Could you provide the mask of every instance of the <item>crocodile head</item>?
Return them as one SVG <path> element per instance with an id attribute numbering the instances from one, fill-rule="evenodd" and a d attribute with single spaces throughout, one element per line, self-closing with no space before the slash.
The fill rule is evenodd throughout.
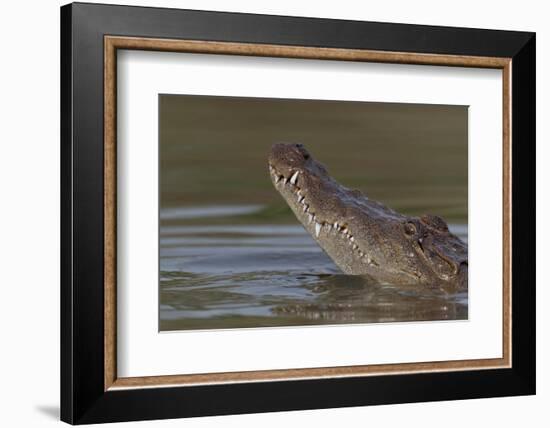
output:
<path id="1" fill-rule="evenodd" d="M 273 145 L 269 157 L 269 169 L 272 182 L 305 228 L 342 271 L 347 274 L 367 275 L 381 282 L 396 284 L 421 284 L 431 287 L 458 289 L 467 289 L 468 257 L 467 244 L 451 233 L 443 220 L 437 216 L 429 215 L 410 217 L 399 213 L 378 202 L 371 200 L 359 191 L 346 188 L 331 177 L 324 166 L 313 158 L 301 144 L 287 144 L 279 143 Z"/>

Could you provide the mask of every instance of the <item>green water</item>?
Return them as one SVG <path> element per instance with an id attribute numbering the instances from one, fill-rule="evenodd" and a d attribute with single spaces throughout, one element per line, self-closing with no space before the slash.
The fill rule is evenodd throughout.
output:
<path id="1" fill-rule="evenodd" d="M 269 180 L 266 161 L 271 144 L 278 141 L 300 142 L 344 185 L 355 188 L 403 213 L 411 215 L 430 213 L 443 216 L 462 239 L 467 240 L 467 107 L 253 99 L 162 95 L 160 99 L 160 330 L 167 330 L 255 327 L 324 324 L 466 319 L 468 310 L 467 294 L 450 295 L 436 291 L 370 283 L 365 278 L 343 275 L 299 224 Z"/>

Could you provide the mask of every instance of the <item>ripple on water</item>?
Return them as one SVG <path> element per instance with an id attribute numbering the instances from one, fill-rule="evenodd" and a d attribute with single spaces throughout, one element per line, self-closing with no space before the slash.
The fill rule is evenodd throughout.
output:
<path id="1" fill-rule="evenodd" d="M 168 225 L 160 228 L 160 330 L 209 329 L 329 324 L 447 320 L 462 320 L 468 317 L 468 293 L 450 295 L 439 291 L 377 284 L 367 278 L 342 274 L 304 229 L 298 225 Z M 467 242 L 467 225 L 450 225 L 451 230 Z"/>

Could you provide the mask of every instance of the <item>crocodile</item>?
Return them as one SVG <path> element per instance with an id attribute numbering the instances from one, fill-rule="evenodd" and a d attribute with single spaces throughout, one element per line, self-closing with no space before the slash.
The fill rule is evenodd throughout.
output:
<path id="1" fill-rule="evenodd" d="M 272 182 L 304 227 L 327 254 L 345 274 L 368 276 L 378 282 L 396 285 L 417 285 L 448 290 L 468 290 L 468 245 L 448 230 L 447 222 L 435 215 L 427 214 L 417 217 L 401 214 L 379 202 L 370 199 L 359 190 L 347 188 L 331 177 L 324 166 L 312 157 L 302 144 L 277 143 L 272 146 L 268 159 L 268 168 Z"/>

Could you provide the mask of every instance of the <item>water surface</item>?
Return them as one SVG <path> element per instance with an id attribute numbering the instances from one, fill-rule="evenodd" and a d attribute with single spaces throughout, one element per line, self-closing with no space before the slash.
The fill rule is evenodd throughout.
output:
<path id="1" fill-rule="evenodd" d="M 208 217 L 217 212 L 225 216 L 230 211 L 237 215 L 248 211 L 243 207 L 180 208 L 171 212 L 172 224 L 162 225 L 160 232 L 160 330 L 208 329 L 305 325 L 467 319 L 467 293 L 452 294 L 420 288 L 376 284 L 363 277 L 343 274 L 300 224 L 233 224 L 195 225 L 181 224 L 176 220 L 192 218 L 194 214 Z M 467 227 L 463 225 L 451 225 L 452 231 L 467 241 Z"/>

